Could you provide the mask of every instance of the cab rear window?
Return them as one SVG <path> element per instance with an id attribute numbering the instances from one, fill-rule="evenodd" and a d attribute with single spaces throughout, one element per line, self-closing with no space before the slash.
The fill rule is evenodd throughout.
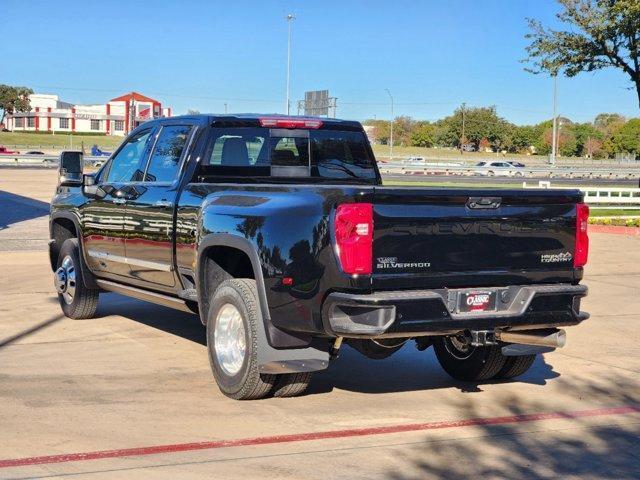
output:
<path id="1" fill-rule="evenodd" d="M 370 152 L 364 132 L 333 130 L 273 129 L 257 127 L 239 127 L 237 128 L 214 128 L 204 167 L 206 175 L 226 176 L 313 177 L 332 179 L 376 179 L 375 161 Z"/>

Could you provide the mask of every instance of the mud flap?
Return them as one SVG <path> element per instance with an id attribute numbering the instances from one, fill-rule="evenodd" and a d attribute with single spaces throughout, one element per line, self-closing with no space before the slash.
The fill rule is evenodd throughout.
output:
<path id="1" fill-rule="evenodd" d="M 311 346 L 302 348 L 276 349 L 269 345 L 265 331 L 264 322 L 258 322 L 258 361 L 260 373 L 275 374 L 306 372 L 310 372 L 327 369 L 329 363 L 329 352 Z M 260 305 L 260 314 L 262 318 L 262 309 Z"/>

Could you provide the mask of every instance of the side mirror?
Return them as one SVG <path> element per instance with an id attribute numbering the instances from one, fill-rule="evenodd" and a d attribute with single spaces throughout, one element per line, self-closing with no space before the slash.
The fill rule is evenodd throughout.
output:
<path id="1" fill-rule="evenodd" d="M 96 180 L 94 174 L 84 174 L 82 177 L 82 181 L 83 191 L 84 195 L 94 198 L 103 198 L 108 194 L 105 190 L 96 184 Z"/>
<path id="2" fill-rule="evenodd" d="M 83 156 L 81 151 L 64 151 L 60 154 L 59 171 L 59 186 L 81 186 L 83 183 Z"/>
<path id="3" fill-rule="evenodd" d="M 97 183 L 93 174 L 83 174 L 82 181 L 83 186 L 87 187 L 88 186 L 93 186 Z"/>

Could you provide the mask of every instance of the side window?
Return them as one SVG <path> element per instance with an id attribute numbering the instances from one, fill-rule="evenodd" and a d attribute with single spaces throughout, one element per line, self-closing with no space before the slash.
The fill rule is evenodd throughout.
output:
<path id="1" fill-rule="evenodd" d="M 111 159 L 108 173 L 104 181 L 109 183 L 114 182 L 128 182 L 134 180 L 140 180 L 142 177 L 143 160 L 147 145 L 151 137 L 151 130 L 147 130 L 137 134 L 128 140 L 116 156 Z"/>
<path id="2" fill-rule="evenodd" d="M 164 126 L 161 131 L 149 161 L 148 167 L 144 179 L 145 181 L 158 182 L 170 182 L 174 180 L 178 173 L 180 162 L 191 128 L 190 126 L 179 125 L 181 126 Z"/>

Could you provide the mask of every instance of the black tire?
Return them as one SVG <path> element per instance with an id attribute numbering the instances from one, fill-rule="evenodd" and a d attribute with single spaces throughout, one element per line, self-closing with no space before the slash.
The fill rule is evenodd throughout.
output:
<path id="1" fill-rule="evenodd" d="M 532 355 L 512 356 L 506 357 L 505 363 L 501 370 L 496 375 L 494 378 L 499 379 L 510 379 L 524 374 L 532 365 L 536 358 L 536 354 Z"/>
<path id="2" fill-rule="evenodd" d="M 68 317 L 74 319 L 88 319 L 94 317 L 98 306 L 99 293 L 99 289 L 92 289 L 85 286 L 82 274 L 82 261 L 79 248 L 78 239 L 74 238 L 65 240 L 60 249 L 56 266 L 58 266 L 54 275 L 54 281 L 57 287 L 59 302 L 63 313 Z M 61 282 L 61 278 L 59 275 L 60 269 L 64 270 L 65 284 L 63 292 L 58 286 Z M 73 288 L 73 295 L 71 295 L 71 288 Z"/>
<path id="3" fill-rule="evenodd" d="M 499 346 L 476 347 L 469 347 L 467 351 L 463 351 L 457 348 L 449 336 L 445 336 L 435 338 L 433 344 L 437 359 L 445 371 L 452 377 L 459 380 L 474 382 L 484 381 L 493 378 L 503 368 L 506 358 L 501 354 L 501 350 Z"/>
<path id="4" fill-rule="evenodd" d="M 293 397 L 298 396 L 305 392 L 308 387 L 312 377 L 312 372 L 299 372 L 301 373 L 282 374 L 278 375 L 273 390 L 273 397 Z"/>
<path id="5" fill-rule="evenodd" d="M 249 279 L 230 279 L 222 282 L 211 297 L 206 326 L 208 354 L 213 375 L 220 390 L 228 397 L 239 400 L 246 400 L 263 398 L 268 395 L 276 380 L 276 375 L 259 373 L 257 357 L 258 353 L 258 323 L 263 321 L 259 313 L 257 290 L 255 280 Z M 215 339 L 216 324 L 219 318 L 219 312 L 228 304 L 232 305 L 240 314 L 244 330 L 244 355 L 238 371 L 230 373 L 221 362 L 216 353 Z"/>

